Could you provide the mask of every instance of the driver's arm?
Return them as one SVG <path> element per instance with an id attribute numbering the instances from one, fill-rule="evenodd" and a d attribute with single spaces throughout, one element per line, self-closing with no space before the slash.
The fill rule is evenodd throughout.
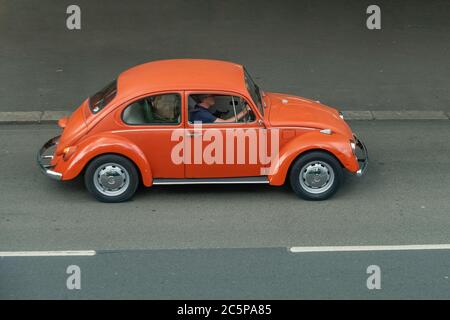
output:
<path id="1" fill-rule="evenodd" d="M 243 117 L 248 113 L 248 106 L 245 106 L 243 110 L 240 113 L 235 116 L 228 118 L 230 119 L 224 119 L 218 118 L 213 122 L 218 123 L 227 123 L 236 122 L 236 119 L 239 120 Z"/>

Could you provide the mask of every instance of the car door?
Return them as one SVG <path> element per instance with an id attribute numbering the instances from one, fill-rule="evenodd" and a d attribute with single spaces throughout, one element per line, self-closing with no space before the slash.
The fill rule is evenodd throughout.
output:
<path id="1" fill-rule="evenodd" d="M 260 130 L 264 130 L 262 123 L 254 111 L 254 107 L 248 100 L 236 93 L 222 92 L 206 92 L 216 97 L 220 96 L 222 109 L 215 105 L 215 110 L 209 110 L 220 117 L 229 118 L 240 112 L 236 104 L 236 100 L 246 103 L 252 110 L 253 117 L 247 121 L 227 123 L 194 123 L 189 119 L 189 115 L 196 103 L 193 97 L 200 94 L 204 95 L 205 91 L 185 91 L 185 99 L 187 106 L 185 120 L 185 150 L 189 153 L 185 158 L 185 178 L 216 178 L 249 177 L 261 176 L 261 166 L 258 150 L 260 144 Z M 222 108 L 230 105 L 228 112 Z"/>
<path id="2" fill-rule="evenodd" d="M 178 163 L 172 159 L 172 152 L 178 143 L 173 137 L 177 131 L 183 132 L 183 91 L 169 91 L 150 94 L 133 99 L 120 108 L 116 114 L 116 121 L 121 124 L 121 130 L 115 130 L 115 133 L 124 136 L 141 149 L 145 155 L 151 167 L 153 178 L 184 178 L 184 167 L 183 163 Z"/>

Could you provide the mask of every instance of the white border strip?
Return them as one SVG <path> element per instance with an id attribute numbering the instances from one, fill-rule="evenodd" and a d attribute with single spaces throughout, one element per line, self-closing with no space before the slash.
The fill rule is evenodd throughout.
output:
<path id="1" fill-rule="evenodd" d="M 81 250 L 79 251 L 18 251 L 4 252 L 0 252 L 0 257 L 46 257 L 67 256 L 92 256 L 96 255 L 96 251 L 92 250 Z"/>
<path id="2" fill-rule="evenodd" d="M 304 247 L 290 247 L 289 251 L 293 253 L 298 253 L 321 252 L 343 252 L 366 251 L 395 251 L 418 250 L 450 250 L 450 244 L 428 244 L 424 245 L 393 245 L 365 246 L 326 246 Z"/>

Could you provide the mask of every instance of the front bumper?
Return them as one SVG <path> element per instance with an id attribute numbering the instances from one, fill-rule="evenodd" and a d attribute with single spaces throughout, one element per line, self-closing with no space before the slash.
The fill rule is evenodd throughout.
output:
<path id="1" fill-rule="evenodd" d="M 58 136 L 51 139 L 45 143 L 39 151 L 37 155 L 37 162 L 43 174 L 55 180 L 62 180 L 62 174 L 52 170 L 54 166 L 51 165 L 51 161 L 54 156 L 54 149 L 51 153 L 51 149 L 57 146 L 60 136 Z"/>
<path id="2" fill-rule="evenodd" d="M 356 151 L 356 155 L 359 165 L 359 169 L 356 173 L 357 176 L 361 176 L 364 175 L 367 170 L 368 165 L 369 161 L 368 152 L 366 147 L 364 143 L 355 136 L 354 136 L 356 143 L 357 150 Z"/>

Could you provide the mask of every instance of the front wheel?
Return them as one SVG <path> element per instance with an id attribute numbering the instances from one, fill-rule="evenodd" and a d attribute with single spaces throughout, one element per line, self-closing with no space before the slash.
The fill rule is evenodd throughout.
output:
<path id="1" fill-rule="evenodd" d="M 135 193 L 139 183 L 139 176 L 136 168 L 131 161 L 123 157 L 116 155 L 104 155 L 93 160 L 88 166 L 85 173 L 85 185 L 89 192 L 99 201 L 111 203 L 129 200 Z"/>
<path id="2" fill-rule="evenodd" d="M 293 191 L 300 197 L 307 200 L 324 200 L 329 198 L 336 192 L 343 180 L 343 171 L 339 162 L 334 157 L 327 153 L 319 151 L 315 151 L 306 154 L 298 158 L 294 163 L 290 172 L 290 181 Z"/>

